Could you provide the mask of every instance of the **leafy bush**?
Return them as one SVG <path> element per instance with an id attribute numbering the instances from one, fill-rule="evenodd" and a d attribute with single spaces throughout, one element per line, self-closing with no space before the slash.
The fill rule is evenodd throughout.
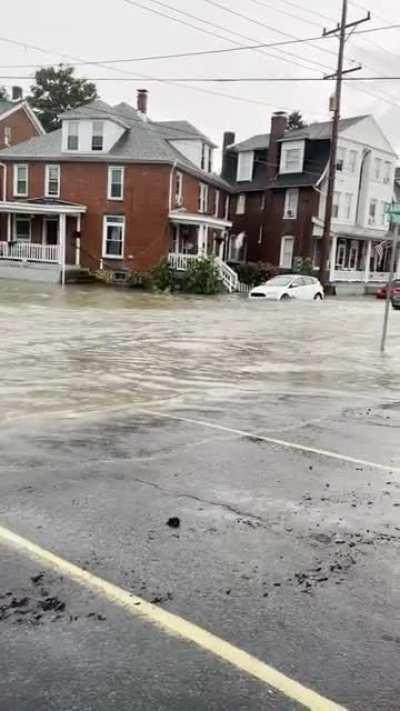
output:
<path id="1" fill-rule="evenodd" d="M 215 294 L 221 291 L 221 286 L 218 269 L 215 264 L 214 259 L 206 257 L 201 257 L 190 262 L 182 280 L 182 290 L 188 293 L 210 295 Z"/>
<path id="2" fill-rule="evenodd" d="M 314 271 L 313 263 L 311 258 L 300 258 L 300 262 L 298 267 L 298 271 L 303 274 L 308 275 L 312 275 Z"/>
<path id="3" fill-rule="evenodd" d="M 237 272 L 240 282 L 250 286 L 256 286 L 266 281 L 279 273 L 279 269 L 268 263 L 258 262 L 256 263 L 248 262 L 246 263 L 233 263 L 229 265 Z"/>
<path id="4" fill-rule="evenodd" d="M 176 278 L 173 271 L 166 260 L 164 260 L 151 271 L 150 276 L 152 288 L 158 291 L 174 291 L 176 284 Z"/>

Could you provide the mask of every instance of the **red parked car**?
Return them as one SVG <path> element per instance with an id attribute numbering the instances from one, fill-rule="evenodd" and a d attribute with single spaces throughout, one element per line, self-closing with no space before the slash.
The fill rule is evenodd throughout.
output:
<path id="1" fill-rule="evenodd" d="M 391 292 L 391 295 L 396 294 L 396 295 L 400 295 L 400 279 L 397 279 L 393 281 Z M 386 299 L 387 294 L 388 284 L 384 286 L 379 288 L 377 292 L 377 298 L 380 299 Z"/>

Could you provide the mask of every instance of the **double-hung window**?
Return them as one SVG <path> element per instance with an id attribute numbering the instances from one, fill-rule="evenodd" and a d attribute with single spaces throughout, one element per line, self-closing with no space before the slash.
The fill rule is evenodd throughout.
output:
<path id="1" fill-rule="evenodd" d="M 236 209 L 236 213 L 237 215 L 241 215 L 245 214 L 246 208 L 246 194 L 242 193 L 237 196 Z"/>
<path id="2" fill-rule="evenodd" d="M 9 126 L 5 126 L 4 129 L 4 144 L 7 148 L 8 147 L 11 145 L 12 133 L 12 128 Z"/>
<path id="3" fill-rule="evenodd" d="M 113 200 L 123 200 L 124 186 L 124 168 L 119 166 L 109 166 L 108 173 L 108 199 Z"/>
<path id="4" fill-rule="evenodd" d="M 288 189 L 286 192 L 285 198 L 284 215 L 284 219 L 296 219 L 298 211 L 298 204 L 299 194 L 298 189 Z"/>
<path id="5" fill-rule="evenodd" d="M 14 197 L 28 197 L 28 165 L 24 164 L 16 164 L 14 167 Z"/>
<path id="6" fill-rule="evenodd" d="M 383 181 L 385 184 L 389 184 L 391 179 L 392 165 L 389 161 L 385 161 L 384 165 L 383 174 Z"/>
<path id="7" fill-rule="evenodd" d="M 68 151 L 75 151 L 79 150 L 79 122 L 75 120 L 69 120 L 68 123 L 67 146 Z"/>
<path id="8" fill-rule="evenodd" d="M 335 219 L 339 218 L 340 212 L 340 202 L 341 196 L 340 192 L 335 191 L 333 196 L 332 217 Z"/>
<path id="9" fill-rule="evenodd" d="M 19 242 L 31 242 L 31 221 L 30 217 L 21 215 L 15 215 L 14 224 L 14 239 Z"/>
<path id="10" fill-rule="evenodd" d="M 352 205 L 353 195 L 350 193 L 345 193 L 344 196 L 344 213 L 343 217 L 347 220 L 350 220 L 351 216 Z"/>
<path id="11" fill-rule="evenodd" d="M 346 149 L 342 147 L 338 147 L 337 152 L 336 166 L 336 170 L 340 172 L 344 170 L 345 169 L 346 153 Z"/>
<path id="12" fill-rule="evenodd" d="M 254 157 L 254 151 L 241 151 L 238 156 L 237 169 L 237 181 L 250 181 L 253 179 Z"/>
<path id="13" fill-rule="evenodd" d="M 199 212 L 202 213 L 206 213 L 208 209 L 208 185 L 203 183 L 201 183 L 199 187 Z"/>
<path id="14" fill-rule="evenodd" d="M 92 126 L 92 151 L 103 151 L 104 135 L 104 122 L 100 120 L 94 120 Z"/>
<path id="15" fill-rule="evenodd" d="M 118 215 L 107 215 L 104 217 L 103 232 L 103 258 L 123 259 L 124 249 L 125 223 L 125 217 Z"/>
<path id="16" fill-rule="evenodd" d="M 355 150 L 349 150 L 348 155 L 348 169 L 350 173 L 354 173 L 356 169 L 357 163 L 357 151 Z"/>
<path id="17" fill-rule="evenodd" d="M 182 206 L 183 202 L 183 175 L 181 172 L 177 171 L 175 175 L 175 206 L 180 207 Z"/>
<path id="18" fill-rule="evenodd" d="M 369 211 L 369 217 L 368 221 L 369 225 L 374 225 L 376 224 L 377 214 L 378 200 L 376 199 L 372 199 L 370 200 Z"/>
<path id="19" fill-rule="evenodd" d="M 219 190 L 215 190 L 214 197 L 214 216 L 217 217 L 219 216 L 220 198 L 220 192 Z"/>
<path id="20" fill-rule="evenodd" d="M 60 195 L 60 165 L 46 165 L 45 174 L 45 196 L 48 197 L 58 198 Z"/>
<path id="21" fill-rule="evenodd" d="M 375 161 L 375 168 L 374 170 L 375 174 L 374 176 L 376 181 L 379 182 L 381 181 L 382 159 L 376 158 Z"/>

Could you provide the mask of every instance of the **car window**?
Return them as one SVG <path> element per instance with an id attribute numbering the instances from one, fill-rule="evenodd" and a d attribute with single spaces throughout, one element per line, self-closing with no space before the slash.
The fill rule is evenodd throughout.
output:
<path id="1" fill-rule="evenodd" d="M 297 277 L 293 282 L 292 286 L 296 288 L 301 286 L 305 286 L 306 284 L 305 278 L 301 277 Z"/>
<path id="2" fill-rule="evenodd" d="M 267 285 L 270 286 L 288 286 L 291 284 L 292 280 L 292 276 L 288 276 L 282 275 L 283 276 L 278 276 L 271 278 L 273 279 L 268 280 Z"/>
<path id="3" fill-rule="evenodd" d="M 304 277 L 305 281 L 307 285 L 315 285 L 316 283 L 316 279 L 312 277 Z"/>

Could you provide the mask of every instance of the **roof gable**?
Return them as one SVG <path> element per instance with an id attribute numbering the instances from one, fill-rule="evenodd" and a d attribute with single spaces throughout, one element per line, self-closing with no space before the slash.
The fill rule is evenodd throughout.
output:
<path id="1" fill-rule="evenodd" d="M 351 140 L 365 145 L 380 151 L 386 152 L 395 157 L 396 153 L 373 116 L 364 116 L 357 126 L 351 125 L 345 126 L 341 131 L 341 138 Z"/>

